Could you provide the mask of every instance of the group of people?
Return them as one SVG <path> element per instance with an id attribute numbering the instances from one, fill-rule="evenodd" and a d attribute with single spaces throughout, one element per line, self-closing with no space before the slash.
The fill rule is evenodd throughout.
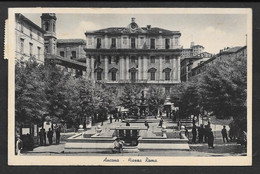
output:
<path id="1" fill-rule="evenodd" d="M 40 139 L 40 145 L 45 145 L 47 144 L 46 140 L 46 136 L 47 134 L 48 141 L 50 146 L 51 145 L 53 144 L 53 138 L 54 132 L 56 136 L 56 144 L 59 144 L 60 142 L 60 137 L 61 129 L 59 126 L 56 130 L 55 128 L 55 132 L 50 128 L 49 129 L 47 133 L 46 133 L 45 129 L 42 128 L 39 133 Z"/>
<path id="2" fill-rule="evenodd" d="M 208 147 L 210 148 L 214 148 L 214 136 L 212 130 L 212 128 L 210 126 L 210 122 L 208 122 L 208 124 L 204 126 L 204 125 L 201 124 L 200 127 L 197 128 L 195 124 L 193 124 L 192 131 L 192 143 L 208 143 Z M 224 144 L 226 142 L 229 142 L 228 136 L 226 128 L 226 126 L 223 126 L 223 130 L 222 128 L 221 132 Z M 185 130 L 185 134 L 189 139 L 189 135 L 187 127 Z M 197 140 L 198 137 L 198 142 Z"/>
<path id="3" fill-rule="evenodd" d="M 118 123 L 120 118 L 121 120 L 121 121 L 125 119 L 126 117 L 127 119 L 127 113 L 126 113 L 116 112 L 118 113 L 114 113 L 112 118 L 112 116 L 109 117 L 110 123 L 112 123 L 113 119 L 114 116 L 115 122 L 118 121 Z"/>
<path id="4" fill-rule="evenodd" d="M 208 122 L 208 124 L 204 126 L 201 123 L 200 127 L 197 128 L 195 124 L 193 124 L 192 131 L 191 130 L 192 134 L 192 143 L 208 143 L 208 147 L 210 148 L 214 148 L 214 136 L 212 130 L 212 128 L 210 126 L 210 122 Z M 189 139 L 189 135 L 187 127 L 185 130 L 185 134 Z M 198 137 L 198 142 L 197 140 Z"/>

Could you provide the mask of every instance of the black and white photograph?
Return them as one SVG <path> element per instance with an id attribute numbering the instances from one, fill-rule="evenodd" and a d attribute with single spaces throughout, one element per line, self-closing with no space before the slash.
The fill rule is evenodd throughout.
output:
<path id="1" fill-rule="evenodd" d="M 9 62 L 8 121 L 8 161 L 10 165 L 149 165 L 234 165 L 247 166 L 252 165 L 252 37 L 252 11 L 247 8 L 220 9 L 216 8 L 61 8 L 10 8 L 9 13 L 6 34 L 8 41 L 5 45 L 8 49 Z"/>

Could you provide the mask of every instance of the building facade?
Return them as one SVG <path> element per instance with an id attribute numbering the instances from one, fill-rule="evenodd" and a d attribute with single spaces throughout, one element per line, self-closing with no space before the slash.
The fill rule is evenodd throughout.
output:
<path id="1" fill-rule="evenodd" d="M 45 31 L 40 27 L 27 18 L 23 15 L 19 13 L 15 14 L 15 28 L 16 46 L 15 53 L 16 57 L 16 61 L 21 60 L 27 60 L 31 57 L 35 58 L 37 62 L 42 63 L 44 63 L 44 37 Z"/>
<path id="2" fill-rule="evenodd" d="M 197 65 L 197 66 L 191 69 L 191 77 L 197 76 L 198 75 L 205 71 L 206 71 L 207 67 L 213 64 L 217 61 L 227 60 L 238 59 L 236 60 L 246 59 L 247 57 L 247 46 L 242 47 L 238 46 L 239 47 L 235 47 L 229 48 L 230 47 L 225 48 L 222 50 L 216 55 L 202 63 Z"/>
<path id="3" fill-rule="evenodd" d="M 57 53 L 58 55 L 67 59 L 71 59 L 75 60 L 84 59 L 85 61 L 86 55 L 86 54 L 84 50 L 86 44 L 85 40 L 81 39 L 58 39 L 57 42 Z"/>
<path id="4" fill-rule="evenodd" d="M 192 75 L 191 72 L 192 69 L 196 67 L 200 64 L 209 59 L 214 55 L 212 54 L 207 52 L 203 52 L 203 53 L 198 54 L 195 56 L 190 57 L 186 58 L 183 58 L 181 61 L 181 81 L 184 82 L 189 80 Z"/>
<path id="5" fill-rule="evenodd" d="M 194 45 L 194 42 L 191 42 L 190 48 L 183 48 L 181 54 L 181 59 L 188 58 L 195 56 L 203 52 L 204 51 L 204 47 L 201 45 Z"/>
<path id="6" fill-rule="evenodd" d="M 87 78 L 97 82 L 103 82 L 107 84 L 125 84 L 129 83 L 162 85 L 168 88 L 175 84 L 180 83 L 180 65 L 181 47 L 179 41 L 181 34 L 179 31 L 172 31 L 150 26 L 144 27 L 139 27 L 133 17 L 131 23 L 126 27 L 116 27 L 103 29 L 91 32 L 86 32 L 86 62 L 87 70 L 86 74 Z"/>

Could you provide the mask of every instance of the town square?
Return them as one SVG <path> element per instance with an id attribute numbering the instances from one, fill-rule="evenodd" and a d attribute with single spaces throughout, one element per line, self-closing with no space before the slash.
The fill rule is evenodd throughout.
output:
<path id="1" fill-rule="evenodd" d="M 17 156 L 106 156 L 103 162 L 118 162 L 116 156 L 130 156 L 128 162 L 141 162 L 156 163 L 157 159 L 152 156 L 181 156 L 210 157 L 247 156 L 247 135 L 248 131 L 247 100 L 247 55 L 248 49 L 247 16 L 243 14 L 109 14 L 89 14 L 40 13 L 15 13 L 15 68 L 15 146 L 13 150 Z M 141 160 L 132 156 L 142 156 L 147 158 Z"/>

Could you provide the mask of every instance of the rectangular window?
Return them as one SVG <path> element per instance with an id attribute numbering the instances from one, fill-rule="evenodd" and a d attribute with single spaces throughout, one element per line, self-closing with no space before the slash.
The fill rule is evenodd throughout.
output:
<path id="1" fill-rule="evenodd" d="M 112 81 L 116 81 L 116 71 L 113 71 L 112 74 Z"/>
<path id="2" fill-rule="evenodd" d="M 135 81 L 136 79 L 136 72 L 131 72 L 131 81 Z"/>
<path id="3" fill-rule="evenodd" d="M 135 38 L 131 38 L 131 47 L 132 49 L 136 48 L 135 43 Z"/>
<path id="4" fill-rule="evenodd" d="M 112 59 L 111 61 L 111 56 L 109 56 L 108 59 L 108 64 L 112 64 L 111 63 Z"/>
<path id="5" fill-rule="evenodd" d="M 71 54 L 72 54 L 71 58 L 74 59 L 76 58 L 76 51 L 72 51 Z"/>
<path id="6" fill-rule="evenodd" d="M 40 40 L 40 34 L 41 33 L 37 32 L 37 39 Z"/>
<path id="7" fill-rule="evenodd" d="M 170 58 L 171 57 L 167 56 L 165 58 L 165 63 L 170 63 Z"/>
<path id="8" fill-rule="evenodd" d="M 165 49 L 169 49 L 170 47 L 170 39 L 166 38 L 165 41 Z"/>
<path id="9" fill-rule="evenodd" d="M 20 39 L 20 45 L 21 43 L 20 48 L 20 52 L 23 53 L 24 53 L 24 39 Z"/>
<path id="10" fill-rule="evenodd" d="M 63 57 L 64 57 L 64 51 L 60 51 L 60 56 Z"/>
<path id="11" fill-rule="evenodd" d="M 116 48 L 116 38 L 112 38 L 111 43 L 111 48 Z"/>
<path id="12" fill-rule="evenodd" d="M 179 41 L 178 37 L 175 37 L 175 43 L 173 44 L 178 45 L 179 45 Z"/>
<path id="13" fill-rule="evenodd" d="M 32 32 L 32 28 L 30 26 L 30 35 L 31 39 L 33 36 Z"/>
<path id="14" fill-rule="evenodd" d="M 126 45 L 127 43 L 127 37 L 123 37 L 123 44 Z"/>
<path id="15" fill-rule="evenodd" d="M 136 56 L 135 58 L 135 56 L 131 56 L 131 63 L 135 63 Z"/>
<path id="16" fill-rule="evenodd" d="M 140 37 L 140 45 L 143 46 L 144 42 L 144 37 Z"/>
<path id="17" fill-rule="evenodd" d="M 155 72 L 153 70 L 151 73 L 151 80 L 155 80 Z"/>
<path id="18" fill-rule="evenodd" d="M 155 49 L 155 39 L 150 39 L 150 49 Z"/>
<path id="19" fill-rule="evenodd" d="M 151 56 L 150 59 L 150 63 L 155 63 L 155 56 Z"/>
<path id="20" fill-rule="evenodd" d="M 34 55 L 33 54 L 33 44 L 31 43 L 29 43 L 30 49 L 30 56 Z"/>
<path id="21" fill-rule="evenodd" d="M 37 47 L 38 51 L 38 59 L 40 59 L 41 51 L 41 47 Z"/>
<path id="22" fill-rule="evenodd" d="M 97 72 L 97 80 L 102 80 L 102 76 L 101 78 L 102 72 Z"/>
<path id="23" fill-rule="evenodd" d="M 101 38 L 97 38 L 97 44 L 96 48 L 98 49 L 101 48 Z"/>
<path id="24" fill-rule="evenodd" d="M 168 71 L 166 72 L 165 73 L 165 80 L 170 80 L 170 72 Z"/>
<path id="25" fill-rule="evenodd" d="M 89 37 L 88 40 L 88 45 L 92 45 L 92 37 Z"/>

